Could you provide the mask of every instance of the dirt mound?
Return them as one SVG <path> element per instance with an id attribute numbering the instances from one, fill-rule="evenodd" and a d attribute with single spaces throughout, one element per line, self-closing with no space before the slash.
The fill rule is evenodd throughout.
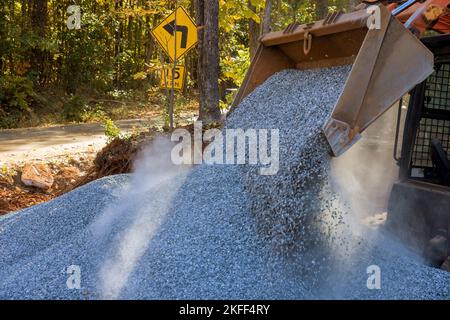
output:
<path id="1" fill-rule="evenodd" d="M 50 169 L 54 182 L 51 188 L 46 191 L 36 187 L 24 185 L 21 179 L 22 172 L 21 168 L 9 168 L 7 173 L 0 174 L 0 215 L 19 210 L 48 201 L 63 193 L 71 190 L 80 177 L 83 176 L 88 162 L 83 163 L 79 162 L 75 163 L 60 163 L 58 164 L 52 163 L 48 165 Z"/>
<path id="2" fill-rule="evenodd" d="M 133 163 L 140 151 L 151 142 L 154 136 L 161 133 L 152 130 L 132 136 L 124 138 L 120 137 L 116 137 L 101 150 L 96 155 L 92 166 L 84 178 L 79 179 L 72 189 L 86 184 L 90 182 L 107 176 L 132 172 L 133 168 Z"/>
<path id="3" fill-rule="evenodd" d="M 34 205 L 51 200 L 53 197 L 53 195 L 37 192 L 31 191 L 17 187 L 12 188 L 4 187 L 0 187 L 0 215 L 6 214 L 6 213 L 19 210 Z"/>

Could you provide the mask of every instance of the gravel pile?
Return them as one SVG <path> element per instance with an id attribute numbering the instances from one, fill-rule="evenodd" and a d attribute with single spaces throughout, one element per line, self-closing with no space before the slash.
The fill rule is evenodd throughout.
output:
<path id="1" fill-rule="evenodd" d="M 333 270 L 326 275 L 326 281 L 322 282 L 321 292 L 317 292 L 317 298 L 360 299 L 412 299 L 416 300 L 425 299 L 435 299 L 450 300 L 450 273 L 425 265 L 421 257 L 408 250 L 398 242 L 391 239 L 389 234 L 367 228 L 362 230 L 363 234 L 358 236 L 353 234 L 348 234 L 347 237 L 351 244 L 346 245 L 343 253 L 342 248 L 338 249 L 334 257 Z M 380 289 L 369 290 L 366 284 L 369 277 L 367 270 L 368 266 L 378 266 L 380 271 Z"/>
<path id="2" fill-rule="evenodd" d="M 276 175 L 268 176 L 260 176 L 257 166 L 250 167 L 246 174 L 245 188 L 249 194 L 250 210 L 257 218 L 259 229 L 278 251 L 289 252 L 293 250 L 306 251 L 317 245 L 322 247 L 328 236 L 324 231 L 324 213 L 329 213 L 334 210 L 334 219 L 327 222 L 339 222 L 339 217 L 342 213 L 333 207 L 334 198 L 329 189 L 327 176 L 330 169 L 330 150 L 321 130 L 329 116 L 340 94 L 351 67 L 345 66 L 316 70 L 306 70 L 302 72 L 295 70 L 288 70 L 270 78 L 264 85 L 256 89 L 251 96 L 244 100 L 227 121 L 227 128 L 258 128 L 279 129 L 280 141 L 279 145 L 280 169 Z"/>
<path id="3" fill-rule="evenodd" d="M 330 112 L 341 90 L 349 67 L 340 67 L 319 71 L 286 71 L 276 74 L 244 101 L 227 122 L 228 128 L 280 128 L 280 170 L 276 176 L 260 176 L 253 166 L 200 165 L 188 170 L 167 167 L 168 160 L 161 157 L 163 146 L 158 146 L 156 156 L 149 153 L 143 162 L 156 165 L 131 176 L 115 176 L 98 180 L 50 202 L 0 218 L 0 298 L 7 299 L 88 299 L 111 298 L 136 299 L 283 299 L 346 298 L 426 298 L 450 299 L 450 276 L 442 271 L 424 266 L 416 256 L 377 233 L 364 232 L 364 238 L 352 234 L 340 223 L 343 211 L 327 177 L 330 158 L 319 129 Z M 377 263 L 382 269 L 382 290 L 368 290 L 366 267 Z M 70 290 L 67 286 L 67 266 L 78 265 L 81 271 L 81 289 Z"/>
<path id="4" fill-rule="evenodd" d="M 255 223 L 245 210 L 245 197 L 242 193 L 240 169 L 236 167 L 217 167 L 199 166 L 189 172 L 188 176 L 181 174 L 138 195 L 129 195 L 128 185 L 133 182 L 129 176 L 115 176 L 96 181 L 53 201 L 2 219 L 0 223 L 2 245 L 0 263 L 0 299 L 100 299 L 106 298 L 145 299 L 283 299 L 312 298 L 300 275 L 294 272 L 295 265 L 272 256 L 261 241 L 254 227 Z M 96 231 L 98 214 L 118 207 L 120 216 L 105 233 Z M 66 285 L 68 277 L 66 270 L 69 265 L 79 265 L 81 270 L 81 290 L 69 290 Z M 160 209 L 168 204 L 163 200 L 171 190 L 178 190 L 169 210 Z M 193 179 L 200 176 L 204 179 Z M 50 223 L 39 223 L 44 220 Z"/>
<path id="5" fill-rule="evenodd" d="M 26 209 L 0 218 L 0 299 L 74 299 L 95 298 L 97 271 L 97 265 L 102 260 L 101 248 L 96 246 L 88 230 L 90 226 L 109 203 L 118 201 L 118 197 L 124 190 L 128 181 L 127 176 L 117 176 L 96 181 L 49 202 Z M 82 268 L 83 290 L 68 290 L 66 283 L 68 277 L 67 268 L 72 265 L 78 265 Z"/>

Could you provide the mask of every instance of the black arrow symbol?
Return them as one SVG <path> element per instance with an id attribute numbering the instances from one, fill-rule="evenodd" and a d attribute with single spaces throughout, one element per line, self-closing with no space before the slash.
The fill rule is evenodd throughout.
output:
<path id="1" fill-rule="evenodd" d="M 183 25 L 177 25 L 176 27 L 176 31 L 182 33 L 181 44 L 181 48 L 186 48 L 187 46 L 188 31 L 188 27 Z M 175 32 L 175 20 L 172 21 L 168 23 L 164 26 L 163 27 L 170 35 L 174 36 Z"/>

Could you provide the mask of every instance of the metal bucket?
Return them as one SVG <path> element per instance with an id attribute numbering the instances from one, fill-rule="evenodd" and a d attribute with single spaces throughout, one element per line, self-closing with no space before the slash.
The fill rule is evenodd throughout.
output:
<path id="1" fill-rule="evenodd" d="M 433 54 L 382 5 L 373 13 L 363 10 L 345 14 L 335 13 L 328 15 L 326 19 L 303 25 L 291 24 L 283 31 L 269 33 L 261 38 L 260 45 L 233 103 L 233 107 L 237 106 L 246 96 L 273 74 L 285 69 L 310 69 L 352 64 L 352 68 L 330 118 L 324 126 L 323 130 L 335 156 L 339 156 L 359 139 L 361 133 L 396 101 L 416 85 L 426 79 L 433 72 Z M 369 29 L 367 21 L 372 21 L 379 12 L 379 26 Z"/>

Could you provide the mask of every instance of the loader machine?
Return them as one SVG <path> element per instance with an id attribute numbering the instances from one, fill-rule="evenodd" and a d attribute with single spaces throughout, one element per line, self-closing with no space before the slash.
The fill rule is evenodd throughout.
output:
<path id="1" fill-rule="evenodd" d="M 450 162 L 448 158 L 450 145 L 450 39 L 447 35 L 420 39 L 428 29 L 441 33 L 450 33 L 449 0 L 430 0 L 384 1 L 368 0 L 349 13 L 336 12 L 328 14 L 325 19 L 306 24 L 291 23 L 284 30 L 266 34 L 260 38 L 260 44 L 242 84 L 234 99 L 232 109 L 257 87 L 273 74 L 285 69 L 312 69 L 352 64 L 352 68 L 339 98 L 328 121 L 324 124 L 323 132 L 330 146 L 331 153 L 335 156 L 341 155 L 357 141 L 365 129 L 407 93 L 412 92 L 404 129 L 401 157 L 398 162 L 400 166 L 400 181 L 394 185 L 389 201 L 387 227 L 418 250 L 422 250 L 432 263 L 439 265 L 450 255 L 449 245 L 450 211 Z M 399 129 L 395 142 L 397 147 Z"/>
<path id="2" fill-rule="evenodd" d="M 440 35 L 421 39 L 423 43 L 435 54 L 435 70 L 432 75 L 413 89 L 411 93 L 403 131 L 402 145 L 399 158 L 397 149 L 400 123 L 398 121 L 395 140 L 394 155 L 399 165 L 399 181 L 394 184 L 388 204 L 388 214 L 387 227 L 398 237 L 416 249 L 424 253 L 431 265 L 439 266 L 444 264 L 450 268 L 450 163 L 449 159 L 450 151 L 450 35 Z M 399 117 L 402 109 L 399 105 Z"/>

